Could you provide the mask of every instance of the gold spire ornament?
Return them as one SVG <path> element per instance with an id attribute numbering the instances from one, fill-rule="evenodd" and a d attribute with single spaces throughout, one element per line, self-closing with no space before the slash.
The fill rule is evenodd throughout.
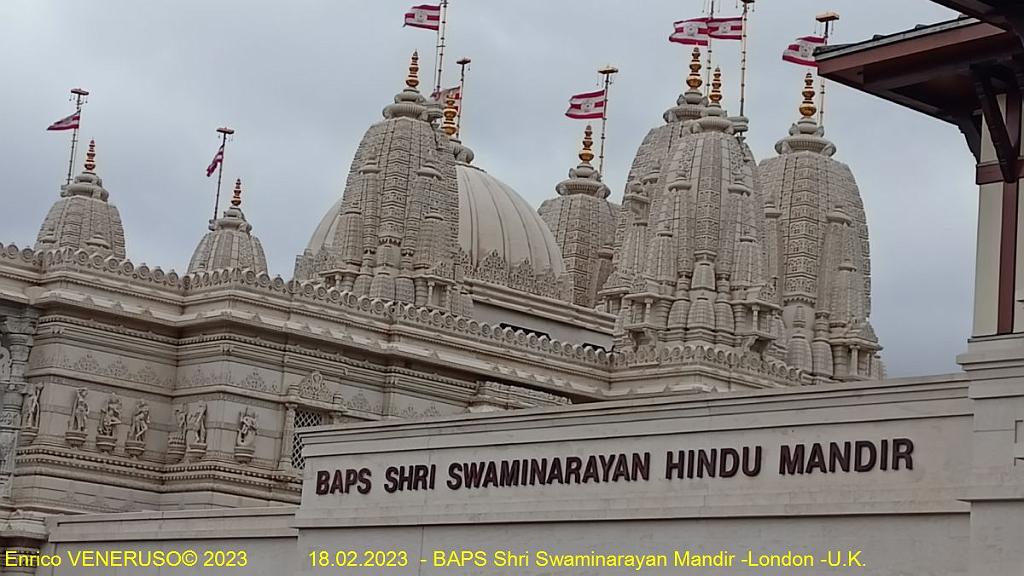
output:
<path id="1" fill-rule="evenodd" d="M 84 167 L 87 172 L 92 172 L 96 169 L 95 156 L 96 156 L 95 149 L 95 140 L 90 140 L 89 146 L 86 155 L 86 160 L 84 164 Z"/>
<path id="2" fill-rule="evenodd" d="M 584 136 L 582 143 L 583 147 L 579 153 L 579 158 L 584 164 L 588 164 L 593 160 L 594 156 L 592 149 L 593 142 L 592 135 L 592 128 L 589 124 L 585 127 Z"/>
<path id="3" fill-rule="evenodd" d="M 711 84 L 711 90 L 709 96 L 709 100 L 711 101 L 712 105 L 719 106 L 722 99 L 721 87 L 722 85 L 721 76 L 722 76 L 720 68 L 716 67 L 713 73 L 713 78 Z"/>
<path id="4" fill-rule="evenodd" d="M 418 60 L 418 51 L 414 51 L 412 55 L 406 80 L 406 86 L 412 89 L 417 89 L 419 84 L 418 73 L 419 69 Z"/>
<path id="5" fill-rule="evenodd" d="M 236 181 L 233 192 L 233 196 L 230 202 L 232 206 L 236 208 L 240 206 L 242 201 L 241 198 L 242 189 L 241 188 L 241 181 L 239 177 Z"/>
<path id="6" fill-rule="evenodd" d="M 802 92 L 803 100 L 799 108 L 800 113 L 804 119 L 810 119 L 816 114 L 817 108 L 814 103 L 814 97 L 816 93 L 814 86 L 814 80 L 812 75 L 809 71 L 805 76 L 804 81 L 804 87 Z"/>
<path id="7" fill-rule="evenodd" d="M 686 81 L 687 86 L 693 90 L 697 90 L 702 86 L 703 82 L 700 73 L 702 67 L 700 58 L 701 54 L 699 47 L 694 47 L 692 54 L 692 58 L 689 65 L 690 73 Z"/>
<path id="8" fill-rule="evenodd" d="M 455 136 L 458 131 L 458 126 L 455 121 L 458 111 L 455 105 L 455 99 L 451 93 L 449 93 L 446 98 L 445 105 L 443 112 L 444 119 L 442 125 L 442 131 L 451 138 Z"/>

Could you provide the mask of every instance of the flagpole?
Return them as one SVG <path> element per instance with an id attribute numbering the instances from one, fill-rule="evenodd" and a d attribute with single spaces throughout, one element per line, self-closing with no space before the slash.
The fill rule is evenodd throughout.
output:
<path id="1" fill-rule="evenodd" d="M 742 26 L 741 35 L 741 64 L 740 87 L 740 93 L 739 116 L 745 116 L 745 94 L 748 59 L 747 48 L 748 50 L 748 17 L 750 5 L 756 0 L 741 0 L 743 7 L 741 26 Z"/>
<path id="2" fill-rule="evenodd" d="M 213 220 L 217 220 L 219 209 L 219 199 L 221 191 L 222 177 L 224 161 L 224 157 L 226 156 L 226 144 L 228 136 L 233 134 L 235 132 L 233 129 L 225 127 L 219 127 L 216 131 L 222 135 L 222 143 L 221 148 L 224 152 L 218 165 L 218 176 L 214 210 L 213 215 Z"/>
<path id="3" fill-rule="evenodd" d="M 73 173 L 76 147 L 77 147 L 79 130 L 77 124 L 72 133 L 71 149 L 68 169 L 66 181 L 66 185 L 70 185 Z M 80 88 L 76 88 L 71 90 L 76 106 L 76 114 L 79 116 L 78 125 L 81 121 L 80 117 L 83 106 L 87 101 L 86 98 L 90 92 Z"/>
<path id="4" fill-rule="evenodd" d="M 440 93 L 442 80 L 443 61 L 445 44 L 446 22 L 446 17 L 448 4 L 448 0 L 442 0 L 441 5 L 441 24 L 438 30 L 438 42 L 435 54 L 437 62 L 437 69 L 435 79 L 434 93 Z"/>
<path id="5" fill-rule="evenodd" d="M 712 64 L 712 47 L 713 39 L 708 35 L 707 55 L 706 53 L 707 59 L 705 89 L 705 95 L 707 95 L 710 88 Z M 710 7 L 708 15 L 708 19 L 713 19 L 715 15 L 715 0 L 710 0 Z"/>
<path id="6" fill-rule="evenodd" d="M 471 59 L 464 57 L 457 61 L 457 63 L 460 67 L 459 100 L 460 99 L 456 121 L 456 138 L 460 137 L 461 125 L 461 121 L 463 110 L 465 103 L 465 94 L 464 90 L 465 82 L 465 74 L 468 66 L 471 62 Z"/>
<path id="7" fill-rule="evenodd" d="M 608 105 L 609 101 L 609 91 L 611 83 L 611 77 L 618 72 L 617 68 L 611 65 L 606 66 L 597 71 L 604 76 L 604 106 L 602 107 L 601 141 L 600 148 L 598 172 L 603 174 L 603 165 L 605 154 L 606 126 Z"/>
<path id="8" fill-rule="evenodd" d="M 840 19 L 839 14 L 833 11 L 828 11 L 817 16 L 816 21 L 824 23 L 824 38 L 826 47 L 829 41 L 832 23 Z M 824 78 L 820 78 L 820 94 L 818 110 L 818 123 L 820 127 L 824 125 L 825 104 L 826 88 Z"/>

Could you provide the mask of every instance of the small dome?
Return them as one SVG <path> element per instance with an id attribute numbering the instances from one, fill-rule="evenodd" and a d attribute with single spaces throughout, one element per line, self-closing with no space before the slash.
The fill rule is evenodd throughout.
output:
<path id="1" fill-rule="evenodd" d="M 247 221 L 240 207 L 241 201 L 241 182 L 237 179 L 230 207 L 223 213 L 223 217 L 211 222 L 210 230 L 199 243 L 193 255 L 188 268 L 188 273 L 226 269 L 249 269 L 259 273 L 269 272 L 264 251 L 258 238 L 251 234 L 252 226 Z"/>
<path id="2" fill-rule="evenodd" d="M 473 269 L 489 258 L 500 257 L 511 269 L 527 260 L 536 273 L 551 273 L 560 277 L 564 271 L 561 250 L 544 221 L 518 193 L 510 187 L 481 169 L 459 162 L 457 169 L 459 200 L 459 245 L 468 256 Z"/>
<path id="3" fill-rule="evenodd" d="M 616 223 L 616 206 L 606 200 L 611 191 L 601 180 L 601 175 L 589 162 L 595 157 L 591 148 L 593 143 L 591 126 L 586 125 L 583 147 L 579 154 L 580 164 L 569 171 L 569 178 L 560 182 L 555 189 L 559 196 L 544 201 L 538 211 L 561 248 L 563 260 L 571 285 L 571 301 L 578 305 L 592 308 L 598 305 L 598 294 L 611 271 L 611 267 Z"/>
<path id="4" fill-rule="evenodd" d="M 95 172 L 95 143 L 91 140 L 83 172 L 76 177 L 73 183 L 62 187 L 61 198 L 54 203 L 42 224 L 35 247 L 38 250 L 69 248 L 81 249 L 107 256 L 111 255 L 122 259 L 126 257 L 124 232 L 120 216 L 116 207 L 108 202 L 109 193 L 103 188 L 102 180 Z"/>

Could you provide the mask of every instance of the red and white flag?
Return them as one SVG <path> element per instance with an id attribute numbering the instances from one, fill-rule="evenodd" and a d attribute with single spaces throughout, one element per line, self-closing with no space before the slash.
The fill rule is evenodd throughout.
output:
<path id="1" fill-rule="evenodd" d="M 784 52 L 782 58 L 785 61 L 805 66 L 816 67 L 817 65 L 814 55 L 815 49 L 826 44 L 826 38 L 815 36 L 807 36 L 796 39 Z"/>
<path id="2" fill-rule="evenodd" d="M 674 33 L 670 35 L 668 41 L 688 45 L 709 46 L 709 26 L 707 17 L 686 20 L 674 22 Z"/>
<path id="3" fill-rule="evenodd" d="M 713 39 L 734 40 L 742 40 L 743 26 L 743 17 L 730 17 L 726 18 L 710 18 L 707 23 L 708 29 L 708 36 Z"/>
<path id="4" fill-rule="evenodd" d="M 49 131 L 59 131 L 77 129 L 79 128 L 81 112 L 76 110 L 76 112 L 51 124 L 47 129 Z"/>
<path id="5" fill-rule="evenodd" d="M 570 118 L 577 119 L 600 119 L 603 117 L 606 100 L 606 95 L 604 90 L 579 94 L 571 97 L 569 107 L 565 115 Z"/>
<path id="6" fill-rule="evenodd" d="M 222 144 L 219 148 L 210 164 L 207 169 L 207 176 L 210 177 L 217 169 L 222 163 L 224 158 L 224 145 Z"/>
<path id="7" fill-rule="evenodd" d="M 432 30 L 436 31 L 440 29 L 441 13 L 441 5 L 418 5 L 411 8 L 405 15 L 404 26 L 407 26 Z"/>
<path id="8" fill-rule="evenodd" d="M 455 105 L 457 109 L 460 105 L 461 97 L 461 88 L 457 86 L 455 87 L 448 88 L 433 92 L 431 96 L 431 99 L 444 105 L 450 97 L 455 100 Z"/>

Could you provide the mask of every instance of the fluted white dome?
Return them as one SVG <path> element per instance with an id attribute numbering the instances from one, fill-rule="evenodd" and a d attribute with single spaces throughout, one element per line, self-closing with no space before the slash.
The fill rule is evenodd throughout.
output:
<path id="1" fill-rule="evenodd" d="M 457 175 L 459 199 L 459 245 L 469 258 L 471 264 L 475 269 L 488 257 L 499 256 L 511 268 L 528 261 L 536 273 L 550 272 L 557 276 L 563 275 L 564 269 L 561 251 L 552 233 L 543 220 L 529 204 L 512 188 L 481 169 L 460 162 L 457 166 Z"/>
<path id="2" fill-rule="evenodd" d="M 96 174 L 95 151 L 95 142 L 90 142 L 83 171 L 71 184 L 61 187 L 60 199 L 53 204 L 40 229 L 35 247 L 40 250 L 68 248 L 80 249 L 106 256 L 110 255 L 122 259 L 126 257 L 124 232 L 118 209 L 108 201 L 109 193 L 103 186 L 103 180 Z"/>
<path id="3" fill-rule="evenodd" d="M 193 273 L 223 269 L 249 269 L 259 273 L 268 273 L 267 261 L 261 242 L 252 232 L 252 226 L 247 220 L 241 209 L 241 180 L 236 180 L 234 195 L 229 206 L 220 219 L 210 221 L 210 232 L 205 235 L 198 245 L 190 261 L 188 272 Z"/>

